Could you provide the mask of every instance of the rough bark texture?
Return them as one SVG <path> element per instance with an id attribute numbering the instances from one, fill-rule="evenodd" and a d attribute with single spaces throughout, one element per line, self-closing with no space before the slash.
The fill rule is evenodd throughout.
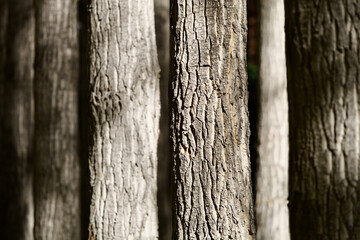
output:
<path id="1" fill-rule="evenodd" d="M 35 44 L 36 53 L 35 62 L 35 239 L 79 239 L 81 230 L 80 219 L 80 182 L 78 138 L 78 57 L 77 16 L 77 1 L 71 0 L 37 0 L 35 6 L 36 39 Z"/>
<path id="2" fill-rule="evenodd" d="M 33 239 L 33 226 L 34 224 L 33 213 L 32 147 L 33 133 L 33 96 L 32 91 L 34 71 L 33 72 L 34 56 L 34 16 L 32 0 L 0 0 L 0 112 L 0 163 L 1 167 L 0 174 L 0 239 L 24 239 L 29 240 Z"/>
<path id="3" fill-rule="evenodd" d="M 292 239 L 360 239 L 360 234 L 359 134 L 359 79 L 360 1 L 353 0 L 341 1 L 330 1 L 286 0 L 286 16 L 288 77 L 290 132 L 290 224 Z"/>
<path id="4" fill-rule="evenodd" d="M 248 141 L 249 135 L 249 128 L 247 104 L 246 39 L 247 30 L 246 15 L 246 2 L 241 0 L 210 1 L 190 0 L 175 0 L 172 6 L 172 20 L 174 56 L 174 75 L 171 86 L 171 122 L 170 135 L 172 140 L 174 161 L 175 203 L 175 239 L 254 239 L 254 224 L 252 191 Z"/>
<path id="5" fill-rule="evenodd" d="M 154 23 L 154 4 L 152 0 L 93 0 L 90 6 L 90 103 L 91 110 L 90 135 L 90 168 L 92 196 L 90 212 L 89 239 L 157 239 L 158 235 L 157 202 L 157 144 L 158 140 L 160 107 L 157 53 L 156 47 Z"/>
<path id="6" fill-rule="evenodd" d="M 260 17 L 260 34 L 261 38 L 260 49 L 260 104 L 258 132 L 258 155 L 257 178 L 256 205 L 257 239 L 262 240 L 269 239 L 286 240 L 290 238 L 289 233 L 289 219 L 287 203 L 288 192 L 288 111 L 286 81 L 285 43 L 284 18 L 284 4 L 283 0 L 261 0 L 260 5 L 261 10 Z"/>
<path id="7" fill-rule="evenodd" d="M 169 139 L 169 118 L 168 95 L 170 61 L 169 52 L 170 18 L 169 14 L 170 2 L 169 0 L 155 0 L 155 18 L 156 38 L 158 53 L 158 57 L 161 70 L 160 79 L 160 98 L 161 104 L 160 127 L 160 132 L 158 144 L 158 195 L 159 236 L 159 240 L 167 240 L 171 239 L 172 233 L 172 221 L 171 198 L 171 182 L 170 178 L 171 174 L 171 167 Z"/>

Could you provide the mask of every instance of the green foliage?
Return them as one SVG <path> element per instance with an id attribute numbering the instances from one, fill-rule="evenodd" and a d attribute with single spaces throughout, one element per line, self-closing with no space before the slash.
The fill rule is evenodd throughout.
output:
<path id="1" fill-rule="evenodd" d="M 254 82 L 258 79 L 259 75 L 259 70 L 258 66 L 250 63 L 249 62 L 247 67 L 248 75 L 248 81 L 250 82 Z"/>

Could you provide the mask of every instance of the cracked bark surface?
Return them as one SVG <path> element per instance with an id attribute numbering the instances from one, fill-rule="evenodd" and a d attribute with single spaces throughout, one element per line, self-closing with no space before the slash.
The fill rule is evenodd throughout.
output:
<path id="1" fill-rule="evenodd" d="M 208 1 L 192 0 L 174 0 L 172 4 L 172 45 L 174 68 L 170 91 L 171 109 L 171 123 L 170 134 L 174 159 L 175 205 L 175 239 L 254 239 L 255 235 L 249 152 L 249 128 L 247 104 L 246 37 L 247 32 L 246 11 L 246 2 L 241 0 Z"/>
<path id="2" fill-rule="evenodd" d="M 328 0 L 320 1 L 299 0 L 299 1 L 286 0 L 286 29 L 287 49 L 290 134 L 290 198 L 290 226 L 292 239 L 360 239 L 360 202 L 359 165 L 359 71 L 360 2 L 355 0 L 333 1 Z"/>
<path id="3" fill-rule="evenodd" d="M 92 197 L 90 211 L 89 239 L 158 239 L 157 203 L 157 146 L 159 130 L 160 102 L 157 55 L 154 24 L 154 4 L 152 0 L 93 0 L 90 5 L 90 107 L 90 168 Z"/>
<path id="4" fill-rule="evenodd" d="M 33 185 L 32 163 L 33 133 L 33 79 L 34 73 L 33 69 L 34 59 L 34 19 L 33 4 L 32 0 L 0 0 L 0 166 L 1 164 L 0 173 L 0 239 L 29 240 L 33 240 L 33 227 L 34 223 L 33 212 Z"/>
<path id="5" fill-rule="evenodd" d="M 80 221 L 80 178 L 78 132 L 78 50 L 77 23 L 77 1 L 71 0 L 37 0 L 35 4 L 35 47 L 36 51 L 35 62 L 35 81 L 34 85 L 35 103 L 35 216 L 35 239 L 80 239 L 81 226 Z"/>
<path id="6" fill-rule="evenodd" d="M 288 194 L 288 108 L 286 82 L 285 41 L 285 33 L 284 29 L 285 21 L 284 4 L 283 0 L 262 0 L 260 3 L 260 35 L 261 39 L 260 48 L 260 103 L 258 133 L 258 148 L 256 205 L 257 240 L 270 239 L 285 240 L 290 239 L 289 230 L 289 218 L 287 202 Z"/>

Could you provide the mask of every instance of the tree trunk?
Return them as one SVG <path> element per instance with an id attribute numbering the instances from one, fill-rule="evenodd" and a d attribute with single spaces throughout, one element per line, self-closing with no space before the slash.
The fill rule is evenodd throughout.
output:
<path id="1" fill-rule="evenodd" d="M 288 191 L 288 111 L 286 81 L 286 64 L 285 59 L 284 4 L 283 0 L 261 0 L 260 30 L 261 41 L 260 48 L 260 104 L 258 134 L 259 143 L 258 152 L 257 187 L 256 197 L 257 239 L 262 240 L 270 239 L 285 240 L 289 239 L 289 218 L 287 205 Z"/>
<path id="2" fill-rule="evenodd" d="M 158 66 L 154 24 L 154 10 L 153 1 L 143 0 L 93 0 L 90 6 L 90 106 L 91 110 L 90 133 L 90 166 L 92 197 L 90 211 L 90 239 L 154 239 L 158 238 L 157 201 L 157 157 L 156 153 L 158 139 L 160 107 L 159 94 Z"/>
<path id="3" fill-rule="evenodd" d="M 35 239 L 79 239 L 81 230 L 80 219 L 80 182 L 78 138 L 78 65 L 77 9 L 77 1 L 71 0 L 37 0 L 35 6 L 36 39 L 35 44 L 36 53 L 35 62 Z"/>
<path id="4" fill-rule="evenodd" d="M 247 104 L 246 39 L 247 30 L 246 15 L 246 1 L 241 0 L 229 1 L 204 1 L 174 0 L 172 8 L 172 25 L 174 60 L 173 81 L 171 85 L 171 125 L 170 132 L 174 162 L 175 200 L 175 238 L 180 239 L 254 239 L 254 222 L 251 177 L 249 154 L 249 126 Z"/>
<path id="5" fill-rule="evenodd" d="M 286 25 L 288 77 L 290 132 L 290 226 L 292 239 L 360 239 L 360 224 L 359 141 L 359 77 L 360 1 L 331 1 L 285 0 L 287 21 Z"/>
<path id="6" fill-rule="evenodd" d="M 155 0 L 155 19 L 156 37 L 158 53 L 158 57 L 161 70 L 160 81 L 160 98 L 161 104 L 160 127 L 160 132 L 158 144 L 158 206 L 160 206 L 158 215 L 159 217 L 159 240 L 168 240 L 172 238 L 172 221 L 171 198 L 171 192 L 170 188 L 171 184 L 171 167 L 169 139 L 169 117 L 168 94 L 170 58 L 169 53 L 170 17 L 169 16 L 170 0 Z"/>
<path id="7" fill-rule="evenodd" d="M 0 95 L 0 102 L 1 106 L 0 125 L 0 163 L 1 167 L 0 174 L 0 239 L 24 239 L 29 240 L 33 239 L 33 180 L 32 167 L 33 113 L 33 96 L 32 92 L 34 71 L 33 72 L 34 56 L 34 16 L 32 0 L 0 0 Z"/>

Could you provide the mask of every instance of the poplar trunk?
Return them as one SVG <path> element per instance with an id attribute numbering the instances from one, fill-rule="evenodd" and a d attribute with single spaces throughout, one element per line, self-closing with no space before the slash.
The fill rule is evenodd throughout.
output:
<path id="1" fill-rule="evenodd" d="M 90 124 L 90 182 L 92 194 L 90 213 L 89 239 L 158 239 L 157 185 L 157 146 L 159 130 L 160 103 L 159 96 L 159 68 L 157 58 L 154 21 L 154 4 L 152 0 L 92 0 L 90 6 Z"/>
<path id="2" fill-rule="evenodd" d="M 274 239 L 281 240 L 287 240 L 290 238 L 289 233 L 289 219 L 287 202 L 288 192 L 288 111 L 285 52 L 285 21 L 284 4 L 283 0 L 260 0 L 260 35 L 261 39 L 260 44 L 260 70 L 259 99 L 260 107 L 259 112 L 258 135 L 258 149 L 256 207 L 257 239 L 262 240 Z"/>
<path id="3" fill-rule="evenodd" d="M 331 240 L 344 239 L 360 239 L 360 225 L 359 138 L 359 118 L 360 62 L 359 58 L 360 22 L 360 1 L 353 0 L 345 1 L 331 1 L 285 0 L 288 79 L 290 134 L 290 176 L 289 196 L 291 238 L 295 240 L 300 239 L 327 239 Z"/>
<path id="4" fill-rule="evenodd" d="M 36 0 L 35 5 L 35 47 L 36 51 L 35 62 L 35 84 L 34 88 L 35 100 L 35 233 L 35 239 L 70 239 L 75 240 L 80 238 L 81 227 L 80 220 L 80 175 L 79 158 L 78 129 L 78 75 L 79 71 L 78 58 L 77 1 L 71 0 Z"/>
<path id="5" fill-rule="evenodd" d="M 33 194 L 33 164 L 32 160 L 33 144 L 33 130 L 34 124 L 33 117 L 33 82 L 34 72 L 33 68 L 34 60 L 34 21 L 33 0 L 0 0 L 0 166 L 0 239 L 27 240 L 33 240 L 34 217 Z"/>
<path id="6" fill-rule="evenodd" d="M 172 145 L 173 165 L 175 189 L 174 231 L 176 239 L 255 239 L 255 235 L 250 163 L 249 154 L 249 125 L 247 103 L 248 99 L 246 61 L 246 40 L 247 32 L 246 9 L 246 1 L 242 0 L 208 1 L 192 0 L 173 0 L 172 5 L 172 46 L 174 66 L 170 92 L 171 108 L 171 123 L 170 134 Z"/>

